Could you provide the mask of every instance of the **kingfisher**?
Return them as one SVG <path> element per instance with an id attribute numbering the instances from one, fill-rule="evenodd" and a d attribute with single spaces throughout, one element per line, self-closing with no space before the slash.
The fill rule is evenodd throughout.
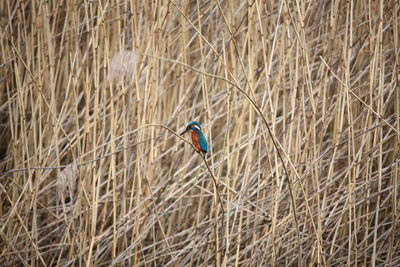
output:
<path id="1" fill-rule="evenodd" d="M 191 121 L 187 126 L 185 130 L 179 135 L 182 135 L 189 131 L 191 131 L 192 135 L 192 142 L 193 144 L 203 156 L 203 158 L 208 151 L 208 143 L 205 136 L 202 131 L 201 129 L 201 125 L 197 122 L 195 121 Z"/>

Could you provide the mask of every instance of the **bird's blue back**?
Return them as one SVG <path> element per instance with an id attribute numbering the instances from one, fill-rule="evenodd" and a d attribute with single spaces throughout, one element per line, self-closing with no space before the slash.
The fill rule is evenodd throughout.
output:
<path id="1" fill-rule="evenodd" d="M 201 148 L 201 150 L 202 150 L 207 153 L 208 151 L 208 144 L 205 136 L 202 131 L 196 130 L 196 132 L 198 135 L 198 141 Z"/>

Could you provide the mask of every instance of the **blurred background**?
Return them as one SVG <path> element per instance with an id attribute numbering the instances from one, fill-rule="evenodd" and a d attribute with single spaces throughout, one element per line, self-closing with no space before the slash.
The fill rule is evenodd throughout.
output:
<path id="1" fill-rule="evenodd" d="M 0 2 L 0 226 L 0 265 L 5 266 L 338 266 L 396 266 L 400 265 L 399 119 L 400 101 L 399 80 L 400 2 L 395 0 L 359 1 L 256 0 L 242 1 L 165 1 L 94 0 L 30 1 L 6 0 Z M 179 133 L 193 120 L 200 121 L 210 146 L 207 160 L 210 170 L 194 150 L 170 131 Z M 212 173 L 218 182 L 217 189 L 213 184 Z"/>

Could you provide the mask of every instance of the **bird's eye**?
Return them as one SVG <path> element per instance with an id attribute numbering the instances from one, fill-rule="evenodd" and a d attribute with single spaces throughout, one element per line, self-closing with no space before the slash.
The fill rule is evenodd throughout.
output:
<path id="1" fill-rule="evenodd" d="M 190 130 L 192 128 L 189 126 L 187 126 L 187 130 Z"/>

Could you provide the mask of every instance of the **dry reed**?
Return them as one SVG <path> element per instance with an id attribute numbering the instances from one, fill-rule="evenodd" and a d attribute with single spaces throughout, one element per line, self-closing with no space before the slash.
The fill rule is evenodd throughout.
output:
<path id="1" fill-rule="evenodd" d="M 399 88 L 400 70 L 400 2 L 395 0 L 359 1 L 197 1 L 139 1 L 117 0 L 26 1 L 0 0 L 0 121 L 0 173 L 0 266 L 294 266 L 400 266 L 400 136 L 400 92 Z M 180 132 L 192 119 L 202 122 L 210 144 L 207 165 L 193 149 L 170 131 Z"/>

